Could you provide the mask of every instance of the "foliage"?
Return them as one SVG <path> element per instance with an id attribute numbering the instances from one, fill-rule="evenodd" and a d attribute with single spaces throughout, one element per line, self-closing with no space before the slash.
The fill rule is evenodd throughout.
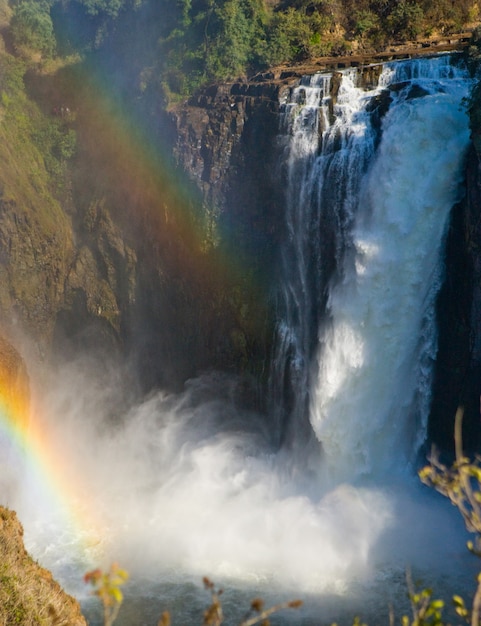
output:
<path id="1" fill-rule="evenodd" d="M 60 207 L 53 200 L 53 194 L 64 186 L 66 162 L 75 152 L 76 139 L 75 132 L 68 126 L 67 121 L 51 117 L 45 117 L 25 93 L 24 76 L 27 63 L 6 55 L 0 58 L 0 75 L 2 75 L 2 91 L 0 97 L 0 118 L 4 123 L 0 125 L 0 133 L 1 145 L 8 157 L 2 170 L 2 184 L 23 208 L 36 206 L 36 216 L 44 215 L 46 218 L 52 213 L 53 224 L 48 217 L 44 225 L 49 227 L 57 224 L 60 217 Z"/>
<path id="2" fill-rule="evenodd" d="M 164 8 L 165 19 L 159 42 L 159 68 L 164 80 L 165 86 L 169 91 L 187 94 L 204 82 L 216 80 L 223 80 L 244 75 L 249 68 L 261 64 L 266 49 L 265 34 L 265 25 L 267 17 L 263 2 L 259 0 L 198 0 L 194 3 L 189 0 L 180 0 L 173 6 L 166 7 L 165 0 L 160 0 L 160 6 Z"/>
<path id="3" fill-rule="evenodd" d="M 354 24 L 353 29 L 354 33 L 362 38 L 368 36 L 374 32 L 379 26 L 379 17 L 371 10 L 362 10 L 356 12 L 354 18 Z"/>
<path id="4" fill-rule="evenodd" d="M 71 125 L 74 117 L 44 116 L 27 97 L 25 91 L 24 78 L 26 63 L 5 55 L 0 61 L 0 71 L 3 79 L 0 100 L 2 114 L 7 124 L 5 130 L 9 138 L 3 137 L 4 146 L 11 142 L 11 153 L 20 159 L 25 166 L 25 175 L 30 178 L 37 190 L 48 186 L 53 191 L 59 191 L 64 185 L 67 161 L 74 156 L 76 148 L 76 134 Z M 19 180 L 19 176 L 12 175 L 9 180 L 12 185 Z M 38 206 L 38 197 L 35 202 Z"/>
<path id="5" fill-rule="evenodd" d="M 249 613 L 240 624 L 239 626 L 255 626 L 255 624 L 261 623 L 265 626 L 269 626 L 269 617 L 273 614 L 282 610 L 290 608 L 298 608 L 302 605 L 302 601 L 296 600 L 278 604 L 268 608 L 265 608 L 263 600 L 259 598 L 252 600 Z M 203 580 L 205 589 L 211 592 L 211 603 L 208 608 L 204 611 L 204 617 L 202 626 L 219 626 L 223 623 L 224 619 L 223 611 L 220 597 L 223 593 L 222 589 L 216 590 L 214 583 L 205 576 Z"/>
<path id="6" fill-rule="evenodd" d="M 387 23 L 391 36 L 397 39 L 415 39 L 422 31 L 424 12 L 420 5 L 415 2 L 410 2 L 404 1 L 399 3 L 391 13 L 387 19 Z"/>
<path id="7" fill-rule="evenodd" d="M 412 615 L 412 622 L 408 616 L 403 616 L 401 620 L 402 626 L 443 626 L 442 614 L 445 604 L 443 600 L 437 599 L 433 599 L 433 591 L 429 587 L 420 591 L 416 591 L 411 577 L 410 571 L 407 571 L 407 577 L 408 589 Z"/>
<path id="8" fill-rule="evenodd" d="M 50 12 L 50 4 L 45 0 L 23 0 L 15 5 L 13 15 L 11 21 L 11 29 L 14 42 L 17 48 L 22 47 L 26 48 L 34 52 L 39 52 L 45 57 L 50 57 L 55 53 L 56 42 Z"/>
<path id="9" fill-rule="evenodd" d="M 99 598 L 103 606 L 104 622 L 104 626 L 111 626 L 115 620 L 117 616 L 123 601 L 123 595 L 121 587 L 128 579 L 128 573 L 115 563 L 113 563 L 108 572 L 103 572 L 99 569 L 93 570 L 85 574 L 84 581 L 93 586 L 95 595 Z"/>
<path id="10" fill-rule="evenodd" d="M 449 0 L 424 0 L 422 4 L 426 19 L 431 23 L 436 24 L 439 29 L 443 32 L 454 32 L 463 29 L 465 25 L 479 20 L 479 3 L 471 0 L 456 0 L 456 3 Z"/>
<path id="11" fill-rule="evenodd" d="M 205 36 L 205 42 L 206 56 L 205 61 L 207 76 L 223 79 L 244 74 L 246 69 L 254 58 L 259 45 L 258 39 L 262 37 L 261 22 L 262 14 L 259 7 L 254 3 L 243 0 L 226 0 L 222 7 L 215 7 L 209 17 L 209 21 L 206 25 Z"/>
<path id="12" fill-rule="evenodd" d="M 117 17 L 120 10 L 125 6 L 125 0 L 80 0 L 80 4 L 84 6 L 88 14 L 94 16 L 98 15 L 102 13 L 106 14 L 112 17 Z"/>
<path id="13" fill-rule="evenodd" d="M 198 87 L 209 82 L 229 80 L 245 76 L 276 64 L 295 62 L 329 54 L 347 53 L 355 40 L 366 49 L 377 49 L 394 40 L 412 39 L 434 31 L 445 32 L 461 29 L 479 17 L 479 2 L 475 0 L 313 0 L 286 0 L 282 3 L 258 0 L 15 0 L 12 30 L 16 44 L 38 52 L 45 58 L 54 54 L 56 49 L 66 54 L 107 49 L 116 39 L 133 59 L 141 59 L 138 76 L 145 87 L 146 78 L 164 93 L 166 99 L 189 95 Z M 133 39 L 140 31 L 143 37 L 141 43 Z M 138 29 L 131 26 L 138 22 Z"/>
<path id="14" fill-rule="evenodd" d="M 274 65 L 285 62 L 291 62 L 329 53 L 329 45 L 325 39 L 326 34 L 333 23 L 329 16 L 316 12 L 306 15 L 290 7 L 286 11 L 278 12 L 273 16 L 267 31 L 268 49 L 266 56 L 267 62 Z"/>
<path id="15" fill-rule="evenodd" d="M 32 139 L 35 144 L 42 152 L 46 169 L 51 176 L 56 189 L 60 190 L 63 186 L 67 163 L 75 154 L 77 142 L 76 132 L 66 124 L 64 120 L 46 118 L 40 121 L 37 128 L 32 133 Z"/>
<path id="16" fill-rule="evenodd" d="M 458 509 L 462 516 L 468 531 L 475 534 L 475 540 L 468 542 L 467 547 L 472 553 L 481 558 L 481 457 L 476 456 L 474 460 L 470 460 L 463 454 L 462 437 L 462 430 L 463 408 L 458 408 L 455 419 L 455 461 L 452 466 L 448 467 L 441 462 L 437 453 L 433 450 L 429 460 L 430 464 L 420 470 L 419 475 L 422 482 L 431 487 L 449 499 Z M 472 626 L 479 626 L 481 615 L 481 572 L 477 578 L 478 584 L 473 600 L 472 611 L 468 610 L 462 598 L 457 595 L 453 596 L 453 602 L 456 612 Z"/>
<path id="17" fill-rule="evenodd" d="M 437 454 L 434 450 L 430 457 L 430 464 L 422 469 L 419 473 L 422 483 L 432 487 L 449 499 L 458 509 L 463 517 L 467 530 L 476 534 L 476 546 L 470 545 L 475 554 L 481 557 L 481 546 L 480 542 L 481 530 L 481 457 L 476 456 L 474 460 L 470 460 L 464 456 L 462 446 L 462 436 L 461 432 L 462 426 L 463 411 L 460 407 L 456 413 L 455 424 L 455 463 L 449 468 L 441 463 Z"/>

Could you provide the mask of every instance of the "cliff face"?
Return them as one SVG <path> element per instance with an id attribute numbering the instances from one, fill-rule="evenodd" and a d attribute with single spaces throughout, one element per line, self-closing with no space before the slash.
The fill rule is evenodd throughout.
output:
<path id="1" fill-rule="evenodd" d="M 150 263 L 141 263 L 142 298 L 139 302 L 139 319 L 143 319 L 143 328 L 151 331 L 141 350 L 150 367 L 149 375 L 164 381 L 185 378 L 206 369 L 215 368 L 262 377 L 268 355 L 271 332 L 268 306 L 269 278 L 272 274 L 275 251 L 282 222 L 281 200 L 282 188 L 273 171 L 273 160 L 279 121 L 279 100 L 283 84 L 248 85 L 238 84 L 211 86 L 168 113 L 163 128 L 169 128 L 173 154 L 182 187 L 190 189 L 189 196 L 201 217 L 202 227 L 197 229 L 189 249 L 180 248 L 173 266 L 169 259 L 170 242 L 153 241 L 148 233 L 143 241 L 150 252 Z M 171 354 L 170 371 L 161 363 L 163 354 Z"/>
<path id="2" fill-rule="evenodd" d="M 143 385 L 180 388 L 185 380 L 206 369 L 217 368 L 238 372 L 262 368 L 268 346 L 269 331 L 263 295 L 279 219 L 269 160 L 272 143 L 277 128 L 278 86 L 266 86 L 256 92 L 243 85 L 213 88 L 170 116 L 167 124 L 174 132 L 173 150 L 179 169 L 187 171 L 176 180 L 153 152 L 146 158 L 149 141 L 141 142 L 133 126 L 127 129 L 127 118 L 117 115 L 114 98 L 108 103 L 100 99 L 88 66 L 69 67 L 50 73 L 29 69 L 6 50 L 0 50 L 0 86 L 4 94 L 0 108 L 0 158 L 4 164 L 0 172 L 0 326 L 10 336 L 26 333 L 36 346 L 39 358 L 50 358 L 52 353 L 69 358 L 84 350 L 121 358 L 124 354 L 136 360 Z M 75 149 L 65 155 L 65 146 L 76 135 Z M 155 136 L 155 119 L 148 118 L 146 124 Z M 193 190 L 190 196 L 182 190 L 188 185 Z"/>
<path id="3" fill-rule="evenodd" d="M 72 231 L 67 217 L 51 191 L 50 178 L 43 162 L 41 154 L 31 137 L 35 121 L 39 121 L 38 112 L 26 97 L 21 80 L 22 66 L 9 55 L 0 51 L 0 87 L 2 91 L 2 102 L 0 108 L 0 158 L 2 163 L 0 179 L 0 319 L 3 326 L 20 325 L 35 337 L 41 350 L 50 342 L 56 313 L 64 294 L 64 279 L 73 254 Z"/>
<path id="4" fill-rule="evenodd" d="M 75 119 L 71 116 L 62 116 L 51 111 L 61 89 L 57 86 L 49 100 L 27 72 L 25 64 L 0 47 L 0 158 L 2 165 L 0 169 L 0 328 L 9 336 L 27 335 L 37 348 L 38 358 L 48 357 L 57 343 L 63 351 L 69 346 L 60 340 L 68 336 L 71 343 L 91 327 L 97 328 L 97 345 L 99 336 L 108 337 L 110 343 L 121 342 L 121 329 L 134 288 L 132 284 L 136 258 L 99 196 L 84 204 L 76 198 L 75 181 L 66 166 L 68 155 L 75 131 Z"/>
<path id="5" fill-rule="evenodd" d="M 481 443 L 480 403 L 481 395 L 481 142 L 481 101 L 479 86 L 473 93 L 470 106 L 472 141 L 466 160 L 466 194 L 464 200 L 454 208 L 447 240 L 445 281 L 438 300 L 439 344 L 430 425 L 430 436 L 434 443 L 444 448 L 451 448 L 453 443 L 454 415 L 459 406 L 464 406 L 463 439 L 466 449 L 478 452 Z"/>
<path id="6" fill-rule="evenodd" d="M 459 278 L 458 287 L 455 296 L 459 295 L 462 310 L 458 304 L 458 314 L 454 317 L 455 325 L 444 329 L 447 337 L 463 337 L 461 352 L 467 356 L 462 361 L 464 368 L 457 364 L 449 369 L 454 380 L 461 372 L 463 376 L 459 403 L 465 406 L 465 431 L 464 436 L 467 446 L 478 451 L 481 444 L 480 406 L 481 398 L 481 154 L 477 128 L 473 128 L 473 143 L 468 155 L 466 175 L 467 189 L 464 204 L 464 218 L 463 229 L 459 232 L 458 247 L 459 253 L 455 256 L 456 264 L 452 272 L 452 266 L 447 268 L 447 281 Z M 459 349 L 452 354 L 460 356 Z M 481 102 L 477 102 L 475 106 L 480 108 Z"/>
<path id="7" fill-rule="evenodd" d="M 241 257 L 242 262 L 262 280 L 263 270 L 271 269 L 272 254 L 282 223 L 282 183 L 277 178 L 275 158 L 276 139 L 279 129 L 279 104 L 288 85 L 282 82 L 275 81 L 263 83 L 238 83 L 214 86 L 203 91 L 171 114 L 176 130 L 174 153 L 177 162 L 201 191 L 204 212 L 211 218 L 211 244 Z"/>

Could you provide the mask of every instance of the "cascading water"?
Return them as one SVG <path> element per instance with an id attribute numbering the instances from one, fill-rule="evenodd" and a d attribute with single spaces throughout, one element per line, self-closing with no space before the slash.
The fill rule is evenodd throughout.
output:
<path id="1" fill-rule="evenodd" d="M 291 442 L 305 444 L 306 425 L 310 380 L 310 365 L 318 338 L 318 331 L 324 312 L 328 280 L 340 260 L 345 243 L 345 234 L 354 213 L 361 179 L 374 149 L 375 131 L 365 132 L 372 121 L 367 109 L 369 98 L 364 90 L 353 87 L 357 74 L 355 70 L 337 76 L 338 80 L 342 76 L 334 115 L 330 75 L 317 75 L 304 79 L 299 87 L 293 90 L 291 101 L 284 105 L 282 128 L 285 134 L 284 160 L 287 171 L 286 229 L 287 235 L 282 254 L 283 274 L 281 316 L 273 379 L 276 384 L 271 394 L 278 403 L 275 411 L 285 411 L 287 398 L 287 413 L 279 420 Z M 300 437 L 299 429 L 304 430 L 304 437 Z"/>
<path id="2" fill-rule="evenodd" d="M 82 568 L 118 560 L 139 583 L 119 617 L 119 624 L 155 623 L 164 609 L 173 611 L 173 622 L 198 624 L 205 598 L 199 598 L 193 583 L 206 574 L 235 594 L 232 608 L 241 617 L 253 594 L 275 599 L 301 595 L 315 614 L 304 613 L 303 624 L 328 622 L 360 614 L 372 625 L 386 621 L 387 605 L 405 596 L 404 569 L 408 563 L 419 573 L 439 571 L 448 585 L 445 563 L 450 560 L 449 582 L 465 567 L 461 522 L 451 508 L 420 489 L 412 475 L 394 475 L 393 467 L 403 467 L 424 436 L 432 366 L 436 348 L 434 300 L 442 275 L 442 245 L 451 207 L 460 196 L 464 153 L 469 140 L 468 119 L 460 103 L 471 87 L 468 75 L 447 57 L 389 64 L 368 74 L 379 78 L 375 87 L 362 88 L 367 76 L 355 70 L 304 79 L 285 103 L 279 139 L 286 187 L 286 240 L 283 246 L 278 341 L 269 390 L 277 429 L 285 445 L 275 454 L 265 416 L 241 410 L 233 400 L 236 381 L 216 373 L 190 382 L 178 397 L 155 392 L 141 403 L 128 402 L 121 373 L 96 372 L 91 360 L 63 366 L 49 381 L 42 380 L 35 407 L 44 418 L 40 431 L 55 443 L 54 476 L 64 478 L 69 496 L 80 476 L 78 519 L 72 523 L 57 514 L 57 504 L 35 487 L 38 471 L 30 481 L 19 477 L 24 489 L 12 503 L 24 524 L 27 547 L 71 591 L 81 596 Z M 92 510 L 95 514 L 94 541 L 89 524 Z M 305 472 L 306 460 L 315 471 Z"/>
<path id="3" fill-rule="evenodd" d="M 299 424 L 308 422 L 322 446 L 324 470 L 335 480 L 351 479 L 357 475 L 381 472 L 407 461 L 424 439 L 430 396 L 432 364 L 436 353 L 435 297 L 442 277 L 442 245 L 450 210 L 462 193 L 464 155 L 470 137 L 462 100 L 469 92 L 470 80 L 465 70 L 447 56 L 388 64 L 379 70 L 378 84 L 369 90 L 362 87 L 362 74 L 353 69 L 336 76 L 339 87 L 333 104 L 331 77 L 320 75 L 303 80 L 284 107 L 283 126 L 289 139 L 285 147 L 287 167 L 287 243 L 283 251 L 284 282 L 281 295 L 283 315 L 274 376 L 297 402 L 288 404 L 288 437 L 294 438 Z"/>

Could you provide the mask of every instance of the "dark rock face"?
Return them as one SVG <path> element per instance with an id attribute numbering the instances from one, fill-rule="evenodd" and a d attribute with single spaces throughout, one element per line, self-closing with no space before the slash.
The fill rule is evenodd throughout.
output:
<path id="1" fill-rule="evenodd" d="M 279 125 L 278 111 L 283 91 L 290 86 L 274 81 L 256 85 L 238 84 L 210 87 L 173 114 L 176 136 L 175 153 L 178 162 L 201 191 L 205 210 L 212 214 L 214 229 L 220 229 L 219 246 L 231 246 L 246 259 L 248 266 L 258 272 L 264 264 L 270 277 L 276 276 L 273 260 L 282 235 L 282 219 L 283 209 L 282 186 L 275 165 L 276 138 Z M 477 152 L 472 149 L 467 162 L 467 194 L 465 200 L 454 208 L 446 243 L 446 279 L 438 299 L 439 345 L 428 434 L 430 440 L 446 450 L 452 447 L 454 418 L 457 407 L 462 403 L 465 407 L 465 444 L 471 449 L 477 449 L 481 443 L 479 404 L 481 391 L 481 247 L 481 167 Z M 379 124 L 391 101 L 388 91 L 384 91 L 371 103 Z M 368 86 L 378 79 L 365 71 L 360 78 Z M 332 97 L 336 97 L 336 83 L 334 79 Z M 412 92 L 411 97 L 418 97 L 424 94 Z"/>
<path id="2" fill-rule="evenodd" d="M 437 299 L 437 313 L 439 334 L 438 341 L 438 351 L 435 369 L 432 404 L 428 431 L 429 441 L 443 450 L 452 450 L 455 414 L 459 404 L 472 404 L 472 391 L 469 387 L 471 352 L 471 325 L 470 314 L 472 299 L 472 281 L 473 271 L 472 260 L 465 246 L 467 224 L 466 203 L 464 202 L 454 207 L 446 243 L 446 267 L 445 280 Z M 465 443 L 475 447 L 477 436 L 471 425 L 474 417 L 472 406 L 466 410 L 465 425 Z"/>
<path id="3" fill-rule="evenodd" d="M 0 198 L 0 313 L 2 320 L 7 320 L 8 325 L 20 323 L 36 338 L 42 350 L 50 342 L 56 313 L 64 296 L 64 279 L 73 251 L 70 231 L 67 220 L 63 219 L 59 210 L 57 222 L 42 214 L 41 210 L 15 199 Z"/>
<path id="4" fill-rule="evenodd" d="M 282 200 L 280 186 L 275 179 L 274 156 L 279 123 L 279 109 L 280 91 L 286 87 L 281 83 L 262 83 L 256 84 L 238 83 L 229 85 L 214 86 L 203 91 L 173 114 L 177 135 L 174 151 L 177 162 L 201 191 L 204 210 L 212 219 L 212 243 L 241 256 L 242 260 L 262 278 L 262 274 L 272 261 L 272 254 L 280 226 Z"/>
<path id="5" fill-rule="evenodd" d="M 470 308 L 466 308 L 460 318 L 461 325 L 467 317 L 469 328 L 469 348 L 470 360 L 466 375 L 463 403 L 465 407 L 465 430 L 464 439 L 471 450 L 475 449 L 479 451 L 481 444 L 481 298 L 481 154 L 477 145 L 476 137 L 473 137 L 473 144 L 470 151 L 467 168 L 467 185 L 465 230 L 462 242 L 464 252 L 469 261 L 467 277 L 471 299 L 466 303 Z"/>
<path id="6" fill-rule="evenodd" d="M 438 300 L 439 346 L 436 365 L 432 408 L 429 427 L 429 438 L 442 449 L 449 450 L 453 449 L 454 417 L 458 406 L 464 406 L 463 438 L 466 449 L 471 452 L 479 450 L 481 443 L 480 403 L 481 397 L 481 188 L 481 162 L 474 142 L 468 154 L 466 172 L 466 198 L 454 208 L 447 238 L 445 281 Z"/>
<path id="7" fill-rule="evenodd" d="M 54 350 L 74 354 L 79 351 L 106 351 L 112 353 L 118 352 L 125 338 L 127 322 L 135 303 L 137 254 L 128 243 L 118 224 L 115 224 L 109 211 L 101 202 L 95 202 L 88 206 L 80 236 L 77 232 L 77 246 L 65 278 L 65 291 L 62 305 L 56 317 L 53 341 Z"/>
<path id="8" fill-rule="evenodd" d="M 169 114 L 175 162 L 197 194 L 204 225 L 204 255 L 191 264 L 189 275 L 178 275 L 178 268 L 171 266 L 162 276 L 154 267 L 141 275 L 141 292 L 149 296 L 139 305 L 142 309 L 143 329 L 150 328 L 152 332 L 143 338 L 142 359 L 151 364 L 149 375 L 168 384 L 211 368 L 251 375 L 258 379 L 265 375 L 272 329 L 270 325 L 269 292 L 279 235 L 283 222 L 282 187 L 276 179 L 274 160 L 279 122 L 279 91 L 285 87 L 282 83 L 250 84 L 238 83 L 207 88 Z M 161 363 L 158 354 L 170 354 L 170 368 Z M 167 274 L 172 272 L 175 281 L 167 281 Z M 152 290 L 154 284 L 163 285 L 161 290 Z M 183 264 L 189 263 L 188 254 L 184 253 Z"/>

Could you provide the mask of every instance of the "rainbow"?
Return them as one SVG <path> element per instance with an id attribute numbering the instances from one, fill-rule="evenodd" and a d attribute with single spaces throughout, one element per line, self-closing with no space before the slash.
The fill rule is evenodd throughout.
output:
<path id="1" fill-rule="evenodd" d="M 109 198 L 109 211 L 116 211 L 115 219 L 132 238 L 150 237 L 149 250 L 158 250 L 162 257 L 162 271 L 180 281 L 188 281 L 199 292 L 210 292 L 246 278 L 238 261 L 231 255 L 209 249 L 203 212 L 196 214 L 196 208 L 203 206 L 199 194 L 187 185 L 172 168 L 160 142 L 149 135 L 141 120 L 135 118 L 110 87 L 106 71 L 84 61 L 56 71 L 55 75 L 42 75 L 32 87 L 48 115 L 60 104 L 69 108 L 73 118 L 65 121 L 78 129 L 78 163 L 89 165 L 88 169 L 75 171 L 75 189 L 84 195 L 80 200 L 87 206 L 95 199 Z M 4 444 L 30 477 L 28 498 L 43 501 L 45 508 L 59 512 L 67 525 L 75 527 L 88 544 L 98 542 L 104 525 L 93 505 L 88 486 L 69 461 L 67 449 L 45 417 L 39 403 L 33 402 L 27 385 L 17 385 L 11 376 L 2 373 L 0 363 L 0 446 Z"/>
<path id="2" fill-rule="evenodd" d="M 161 144 L 123 104 L 119 94 L 114 94 L 103 72 L 85 61 L 77 66 L 68 68 L 70 75 L 65 84 L 63 97 L 75 115 L 77 127 L 82 130 L 78 133 L 78 159 L 87 158 L 89 163 L 88 178 L 82 179 L 82 172 L 77 177 L 77 187 L 80 193 L 85 189 L 92 189 L 95 197 L 109 196 L 109 208 L 116 211 L 116 219 L 124 228 L 124 232 L 151 238 L 163 252 L 163 260 L 170 264 L 169 270 L 187 275 L 194 281 L 218 273 L 219 263 L 211 260 L 207 254 L 206 229 L 202 211 L 198 211 L 202 203 L 201 196 L 190 187 L 170 165 Z M 224 256 L 220 265 L 222 268 L 232 262 Z"/>
<path id="3" fill-rule="evenodd" d="M 72 113 L 71 125 L 83 129 L 78 134 L 79 162 L 89 162 L 88 171 L 76 171 L 76 189 L 85 190 L 84 201 L 88 202 L 93 198 L 109 197 L 109 209 L 118 211 L 115 218 L 132 236 L 148 234 L 156 244 L 168 266 L 167 272 L 203 287 L 222 273 L 229 262 L 214 262 L 212 256 L 205 253 L 204 231 L 200 219 L 195 219 L 194 208 L 201 203 L 177 176 L 162 153 L 162 147 L 152 141 L 108 87 L 108 82 L 103 73 L 84 62 L 67 67 L 52 76 L 44 76 L 45 84 L 57 84 L 58 90 L 49 91 L 41 82 L 33 86 L 48 115 L 58 103 L 67 106 Z M 28 376 L 19 364 L 17 372 L 4 368 L 1 361 L 10 349 L 12 361 L 23 362 L 10 345 L 0 338 L 0 451 L 14 485 L 13 490 L 0 475 L 0 504 L 16 509 L 22 522 L 27 526 L 27 518 L 57 517 L 62 527 L 71 529 L 83 545 L 89 547 L 102 541 L 106 525 L 95 505 L 86 479 L 68 457 L 68 450 L 47 414 L 49 409 L 42 406 L 42 398 L 34 399 L 29 389 Z M 20 506 L 16 489 L 24 492 Z M 22 519 L 22 509 L 26 510 L 26 517 Z"/>
<path id="4" fill-rule="evenodd" d="M 151 113 L 144 118 L 125 103 L 125 95 L 118 91 L 109 76 L 113 69 L 103 67 L 99 61 L 83 59 L 63 68 L 46 80 L 47 84 L 55 84 L 55 89 L 38 87 L 47 113 L 62 103 L 72 111 L 72 126 L 77 129 L 77 168 L 75 176 L 74 193 L 81 203 L 88 204 L 103 198 L 107 199 L 109 211 L 125 233 L 129 234 L 135 242 L 148 239 L 150 251 L 159 250 L 161 264 L 166 274 L 188 283 L 199 290 L 223 288 L 227 285 L 244 284 L 246 280 L 246 269 L 239 255 L 231 252 L 238 242 L 231 246 L 229 239 L 236 236 L 226 232 L 212 234 L 212 227 L 219 228 L 218 220 L 212 225 L 209 215 L 215 213 L 215 207 L 206 205 L 199 188 L 172 164 L 169 146 L 158 130 L 150 126 L 156 117 Z M 249 280 L 258 298 L 262 297 L 263 288 L 255 283 L 256 279 L 250 271 Z M 217 247 L 217 236 L 225 243 Z"/>
<path id="5" fill-rule="evenodd" d="M 102 523 L 95 511 L 90 507 L 87 486 L 78 475 L 74 475 L 65 447 L 42 417 L 31 398 L 28 379 L 23 361 L 9 344 L 0 336 L 0 352 L 2 356 L 0 363 L 0 449 L 4 466 L 0 480 L 0 504 L 17 510 L 21 522 L 27 527 L 30 522 L 41 520 L 46 513 L 55 522 L 55 526 L 73 535 L 82 555 L 100 542 Z M 16 353 L 15 361 L 11 358 Z"/>

